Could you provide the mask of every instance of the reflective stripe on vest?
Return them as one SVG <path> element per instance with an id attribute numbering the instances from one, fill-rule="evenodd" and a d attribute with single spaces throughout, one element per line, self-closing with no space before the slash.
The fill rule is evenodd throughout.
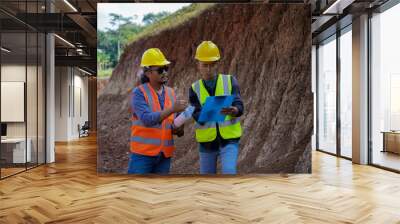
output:
<path id="1" fill-rule="evenodd" d="M 153 113 L 155 111 L 159 111 L 161 110 L 160 105 L 158 99 L 158 97 L 154 90 L 149 89 L 152 87 L 147 83 L 143 85 L 142 86 L 143 90 L 144 88 L 144 95 L 149 104 L 152 109 Z"/>
<path id="2" fill-rule="evenodd" d="M 136 136 L 132 137 L 131 136 L 131 141 L 134 142 L 138 142 L 138 143 L 154 145 L 158 146 L 161 145 L 161 140 L 159 139 L 148 138 L 144 138 Z M 174 141 L 173 139 L 171 140 L 163 140 L 163 145 L 166 146 L 172 146 L 174 145 Z"/>
<path id="3" fill-rule="evenodd" d="M 240 123 L 240 118 L 236 118 L 236 117 L 229 120 L 226 120 L 222 122 L 218 122 L 219 127 L 225 127 L 230 126 L 235 124 Z"/>
<path id="4" fill-rule="evenodd" d="M 171 88 L 168 88 L 165 90 L 169 98 L 169 100 L 170 98 L 173 106 L 175 103 L 175 99 L 173 95 L 174 95 Z"/>
<path id="5" fill-rule="evenodd" d="M 174 116 L 173 114 L 163 120 L 161 124 L 157 124 L 152 126 L 147 126 L 133 113 L 131 125 L 131 136 L 130 140 L 131 144 L 131 151 L 137 153 L 144 155 L 153 156 L 158 155 L 160 151 L 164 152 L 166 157 L 171 157 L 174 150 L 174 142 L 172 132 L 172 127 Z M 160 102 L 159 104 L 158 96 L 154 89 L 147 83 L 138 87 L 143 94 L 145 98 L 146 102 L 149 106 L 152 112 L 157 112 L 161 111 Z M 168 108 L 172 107 L 175 101 L 175 94 L 172 88 L 164 87 L 164 108 Z"/>
<path id="6" fill-rule="evenodd" d="M 149 144 L 158 146 L 161 145 L 161 140 L 159 139 L 148 138 L 144 138 L 136 136 L 132 136 L 134 137 L 131 137 L 131 141 L 134 142 L 138 142 L 144 144 Z"/>
<path id="7" fill-rule="evenodd" d="M 232 117 L 228 115 L 223 122 L 218 122 L 219 132 L 222 138 L 226 139 L 230 139 L 237 138 L 241 137 L 242 131 L 240 123 L 240 118 Z M 199 142 L 210 142 L 216 139 L 217 133 L 216 126 L 216 122 L 206 122 L 203 126 L 198 123 L 195 124 L 196 140 Z M 229 75 L 224 75 L 220 74 L 217 78 L 217 82 L 215 92 L 215 96 L 230 95 L 232 91 L 231 76 Z M 202 80 L 198 80 L 198 81 L 192 84 L 192 89 L 196 94 L 201 105 L 204 105 L 206 98 L 210 95 L 204 85 Z"/>
<path id="8" fill-rule="evenodd" d="M 160 124 L 155 125 L 151 126 L 145 126 L 144 123 L 140 120 L 133 120 L 132 122 L 132 126 L 137 126 L 151 128 L 156 128 L 161 129 L 162 127 L 162 125 Z M 166 125 L 167 130 L 168 129 L 172 129 L 172 124 L 168 123 Z"/>
<path id="9" fill-rule="evenodd" d="M 216 122 L 207 122 L 203 125 L 200 125 L 200 124 L 196 122 L 195 127 L 195 129 L 205 129 L 212 128 L 216 128 Z"/>

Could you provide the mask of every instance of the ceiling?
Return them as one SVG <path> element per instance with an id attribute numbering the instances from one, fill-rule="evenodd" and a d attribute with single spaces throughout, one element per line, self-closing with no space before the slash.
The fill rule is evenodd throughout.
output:
<path id="1" fill-rule="evenodd" d="M 0 5 L 0 24 L 2 32 L 2 46 L 13 50 L 6 55 L 11 61 L 23 60 L 26 55 L 30 58 L 34 57 L 37 50 L 37 46 L 30 43 L 33 36 L 36 36 L 37 33 L 50 32 L 57 34 L 55 37 L 55 43 L 56 65 L 62 65 L 77 66 L 88 71 L 92 74 L 96 74 L 96 54 L 97 38 L 96 34 L 97 18 L 96 7 L 98 1 L 92 0 L 47 0 L 47 6 L 45 0 L 1 0 Z M 25 44 L 26 38 L 29 45 Z M 36 34 L 34 35 L 28 34 L 31 32 Z M 2 50 L 2 55 L 6 54 Z"/>

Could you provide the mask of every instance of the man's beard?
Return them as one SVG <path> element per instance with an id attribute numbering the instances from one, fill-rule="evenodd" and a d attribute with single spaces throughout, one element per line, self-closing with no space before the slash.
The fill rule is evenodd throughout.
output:
<path id="1" fill-rule="evenodd" d="M 161 84 L 165 85 L 166 84 L 168 83 L 168 77 L 164 76 L 166 77 L 162 77 L 160 83 Z"/>

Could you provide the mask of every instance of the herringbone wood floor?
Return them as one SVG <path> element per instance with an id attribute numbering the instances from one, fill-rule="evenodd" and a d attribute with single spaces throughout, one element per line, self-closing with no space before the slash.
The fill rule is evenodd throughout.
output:
<path id="1" fill-rule="evenodd" d="M 96 175 L 96 140 L 94 136 L 67 144 L 57 144 L 56 153 L 57 163 L 43 166 L 4 180 L 0 181 L 0 223 L 211 223 L 381 223 L 400 223 L 400 175 L 368 166 L 351 165 L 351 162 L 318 152 L 313 152 L 313 175 L 271 175 L 236 177 L 136 177 L 124 175 Z"/>

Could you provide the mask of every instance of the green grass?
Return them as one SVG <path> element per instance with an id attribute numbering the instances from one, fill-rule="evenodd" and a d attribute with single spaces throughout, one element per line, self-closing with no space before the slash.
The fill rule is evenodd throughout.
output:
<path id="1" fill-rule="evenodd" d="M 200 14 L 200 13 L 216 4 L 214 3 L 194 3 L 181 9 L 159 21 L 146 27 L 143 31 L 136 35 L 131 37 L 128 42 L 131 43 L 136 41 L 147 36 L 155 35 L 162 31 L 179 25 Z"/>
<path id="2" fill-rule="evenodd" d="M 99 70 L 97 75 L 99 79 L 100 78 L 107 78 L 111 77 L 113 69 L 111 68 L 104 70 Z"/>

